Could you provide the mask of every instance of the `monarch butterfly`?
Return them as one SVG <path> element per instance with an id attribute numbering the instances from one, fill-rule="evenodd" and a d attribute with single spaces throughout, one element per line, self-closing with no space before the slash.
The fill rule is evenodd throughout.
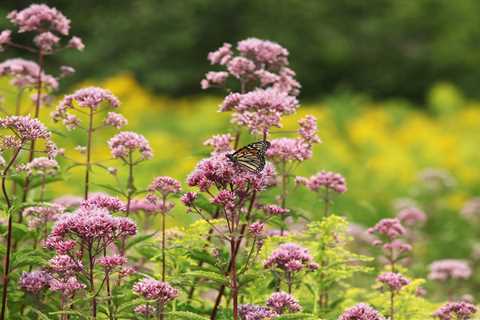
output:
<path id="1" fill-rule="evenodd" d="M 243 168 L 251 172 L 260 173 L 263 169 L 265 165 L 265 154 L 266 150 L 270 147 L 270 142 L 266 141 L 259 141 L 247 145 L 241 148 L 232 154 L 228 154 L 226 155 L 229 160 Z"/>

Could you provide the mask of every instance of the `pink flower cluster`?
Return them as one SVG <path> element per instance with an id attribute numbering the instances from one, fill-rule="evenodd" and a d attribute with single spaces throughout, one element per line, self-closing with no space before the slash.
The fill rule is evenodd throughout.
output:
<path id="1" fill-rule="evenodd" d="M 48 268 L 53 272 L 58 273 L 64 275 L 72 275 L 84 269 L 81 261 L 75 260 L 68 255 L 57 255 L 50 259 L 48 263 Z"/>
<path id="2" fill-rule="evenodd" d="M 480 222 L 480 198 L 472 198 L 474 199 L 469 200 L 464 206 L 461 211 L 462 216 L 471 221 L 476 223 Z"/>
<path id="3" fill-rule="evenodd" d="M 184 205 L 189 208 L 193 207 L 195 202 L 198 197 L 198 194 L 195 192 L 186 192 L 181 198 L 181 200 Z"/>
<path id="4" fill-rule="evenodd" d="M 317 192 L 324 188 L 339 193 L 343 193 L 347 191 L 347 187 L 345 178 L 341 175 L 337 173 L 326 171 L 322 171 L 314 175 L 309 178 L 301 177 L 296 177 L 296 183 L 300 185 L 304 185 L 313 192 Z"/>
<path id="5" fill-rule="evenodd" d="M 164 304 L 174 299 L 179 295 L 178 290 L 169 285 L 168 283 L 148 278 L 144 278 L 144 279 L 138 282 L 133 285 L 133 292 L 142 296 L 146 299 L 152 300 L 156 300 L 163 304 Z"/>
<path id="6" fill-rule="evenodd" d="M 55 8 L 51 8 L 44 4 L 33 4 L 27 8 L 20 11 L 15 10 L 9 13 L 8 19 L 19 28 L 19 32 L 26 32 L 30 31 L 39 32 L 44 32 L 46 26 L 50 29 L 58 32 L 63 35 L 68 35 L 70 27 L 70 20 L 65 17 L 62 13 Z"/>
<path id="7" fill-rule="evenodd" d="M 78 281 L 78 280 L 75 276 L 71 276 L 63 279 L 52 279 L 49 284 L 50 286 L 50 290 L 53 291 L 57 291 L 61 292 L 63 296 L 69 297 L 72 296 L 78 291 L 86 288 L 86 285 L 85 285 Z"/>
<path id="8" fill-rule="evenodd" d="M 427 219 L 427 218 L 426 214 L 421 210 L 415 207 L 411 207 L 403 209 L 397 214 L 397 217 L 400 221 L 403 224 L 407 226 L 413 226 L 425 223 Z"/>
<path id="9" fill-rule="evenodd" d="M 43 289 L 48 287 L 51 277 L 47 272 L 43 271 L 32 271 L 30 272 L 23 272 L 20 278 L 19 283 L 20 287 L 25 291 L 33 294 L 37 294 Z"/>
<path id="10" fill-rule="evenodd" d="M 390 290 L 394 291 L 398 291 L 402 289 L 402 288 L 410 283 L 410 281 L 399 273 L 390 272 L 386 272 L 381 274 L 377 277 L 377 281 L 378 281 L 389 287 Z"/>
<path id="11" fill-rule="evenodd" d="M 143 305 L 136 306 L 134 309 L 134 312 L 148 318 L 150 315 L 154 315 L 156 311 L 156 308 L 153 306 L 145 304 L 141 304 Z"/>
<path id="12" fill-rule="evenodd" d="M 119 199 L 115 197 L 104 194 L 94 194 L 87 199 L 80 203 L 80 208 L 84 210 L 92 210 L 96 208 L 105 209 L 111 212 L 122 212 L 126 211 L 125 203 Z"/>
<path id="13" fill-rule="evenodd" d="M 24 168 L 29 175 L 53 176 L 59 171 L 59 165 L 56 160 L 45 157 L 37 157 L 39 158 L 34 158 L 31 162 L 27 163 Z"/>
<path id="14" fill-rule="evenodd" d="M 98 264 L 108 270 L 111 270 L 117 267 L 124 266 L 127 262 L 127 258 L 123 256 L 115 255 L 113 256 L 105 256 L 98 259 Z"/>
<path id="15" fill-rule="evenodd" d="M 300 126 L 299 133 L 299 137 L 294 139 L 292 138 L 281 138 L 272 140 L 270 147 L 265 154 L 275 162 L 286 161 L 304 161 L 312 157 L 312 148 L 313 144 L 320 142 L 320 138 L 317 135 L 317 126 L 315 117 L 308 115 L 299 121 Z"/>
<path id="16" fill-rule="evenodd" d="M 17 138 L 23 142 L 28 141 L 32 141 L 38 139 L 44 139 L 49 141 L 51 137 L 50 131 L 40 121 L 29 116 L 8 116 L 8 117 L 0 119 L 0 128 L 4 128 L 9 129 L 14 132 Z"/>
<path id="17" fill-rule="evenodd" d="M 385 320 L 385 318 L 376 310 L 369 305 L 364 303 L 360 303 L 345 311 L 337 320 Z"/>
<path id="18" fill-rule="evenodd" d="M 104 121 L 105 125 L 108 125 L 113 127 L 117 129 L 120 129 L 128 124 L 128 120 L 120 114 L 113 112 L 109 112 L 106 117 Z"/>
<path id="19" fill-rule="evenodd" d="M 302 310 L 302 308 L 297 299 L 296 299 L 291 295 L 285 292 L 274 292 L 267 301 L 266 305 L 277 313 L 282 314 L 288 311 L 288 312 L 293 313 L 298 312 Z"/>
<path id="20" fill-rule="evenodd" d="M 132 220 L 122 217 L 113 217 L 106 209 L 94 207 L 92 208 L 81 208 L 71 214 L 65 214 L 60 217 L 54 226 L 49 238 L 56 239 L 63 239 L 67 237 L 72 237 L 81 239 L 90 244 L 97 241 L 105 246 L 115 240 L 135 235 L 136 233 L 136 225 Z"/>
<path id="21" fill-rule="evenodd" d="M 377 233 L 385 236 L 392 240 L 399 237 L 404 235 L 406 232 L 406 230 L 402 225 L 399 220 L 395 218 L 396 219 L 383 219 L 378 222 L 374 227 L 368 229 L 368 232 L 371 234 Z"/>
<path id="22" fill-rule="evenodd" d="M 447 259 L 445 260 L 440 260 L 433 262 L 430 266 L 430 272 L 428 278 L 432 280 L 446 281 L 452 279 L 467 279 L 471 277 L 472 271 L 470 267 L 467 262 L 462 260 Z"/>
<path id="23" fill-rule="evenodd" d="M 260 237 L 263 233 L 265 225 L 264 223 L 260 222 L 255 222 L 251 224 L 250 224 L 248 228 L 249 232 L 255 237 Z"/>
<path id="24" fill-rule="evenodd" d="M 95 112 L 103 102 L 107 103 L 109 107 L 117 108 L 121 102 L 108 90 L 96 87 L 86 87 L 88 88 L 83 88 L 76 91 L 70 95 L 66 95 L 57 107 L 55 111 L 51 113 L 51 116 L 54 121 L 58 121 L 63 120 L 63 123 L 70 129 L 76 128 L 80 122 L 76 116 L 67 111 L 71 109 L 74 110 L 78 107 L 85 108 L 89 108 L 91 112 Z M 115 121 L 124 121 L 116 117 Z M 109 122 L 113 121 L 111 118 Z"/>
<path id="25" fill-rule="evenodd" d="M 265 262 L 264 265 L 265 268 L 278 268 L 287 272 L 296 272 L 300 271 L 305 268 L 310 270 L 314 270 L 318 269 L 319 265 L 313 262 L 313 257 L 309 253 L 307 249 L 293 243 L 286 243 L 281 245 L 275 250 L 272 253 Z"/>
<path id="26" fill-rule="evenodd" d="M 240 126 L 245 126 L 254 134 L 262 134 L 267 131 L 272 127 L 281 127 L 280 121 L 282 116 L 293 114 L 298 107 L 298 101 L 295 97 L 290 96 L 286 93 L 271 88 L 269 89 L 258 89 L 244 94 L 232 93 L 227 96 L 220 108 L 220 112 L 233 111 L 232 122 Z"/>
<path id="27" fill-rule="evenodd" d="M 238 42 L 237 46 L 238 56 L 232 49 L 232 45 L 228 43 L 224 43 L 222 47 L 208 54 L 208 59 L 212 65 L 220 65 L 226 67 L 226 71 L 218 72 L 209 72 L 201 83 L 203 90 L 213 86 L 222 86 L 230 75 L 239 80 L 243 86 L 249 86 L 263 88 L 267 88 L 272 87 L 279 91 L 292 95 L 299 95 L 300 84 L 295 79 L 295 73 L 292 69 L 288 68 L 288 50 L 276 43 L 255 38 L 249 38 Z"/>
<path id="28" fill-rule="evenodd" d="M 181 188 L 181 186 L 180 182 L 175 179 L 172 178 L 167 176 L 158 176 L 153 179 L 148 188 L 149 193 L 159 192 L 163 197 L 180 192 Z"/>
<path id="29" fill-rule="evenodd" d="M 131 153 L 133 154 L 135 151 L 139 152 L 141 160 L 147 160 L 153 158 L 153 152 L 148 141 L 147 141 L 143 135 L 138 134 L 134 132 L 124 131 L 126 132 L 121 132 L 116 135 L 109 140 L 108 143 L 111 153 L 114 158 L 120 158 L 126 161 Z"/>
<path id="30" fill-rule="evenodd" d="M 23 214 L 28 220 L 28 225 L 31 230 L 33 230 L 45 225 L 50 221 L 55 221 L 60 215 L 64 213 L 65 208 L 63 206 L 56 204 L 46 205 L 29 207 L 24 210 Z"/>
<path id="31" fill-rule="evenodd" d="M 232 147 L 231 145 L 234 140 L 234 138 L 229 134 L 224 134 L 220 135 L 215 135 L 208 139 L 204 142 L 204 145 L 212 147 L 213 151 L 212 150 L 212 155 L 213 155 L 221 153 L 230 152 L 232 151 Z"/>
<path id="32" fill-rule="evenodd" d="M 43 72 L 40 75 L 40 69 L 37 63 L 32 61 L 19 58 L 15 58 L 6 60 L 0 64 L 0 76 L 8 76 L 12 77 L 11 84 L 19 88 L 30 88 L 38 86 L 39 77 L 39 73 L 43 88 L 58 89 L 58 82 L 56 78 Z"/>
<path id="33" fill-rule="evenodd" d="M 11 30 L 2 30 L 4 31 L 0 32 L 0 52 L 4 51 L 4 46 L 9 44 L 11 40 Z"/>
<path id="34" fill-rule="evenodd" d="M 466 302 L 448 302 L 437 310 L 433 315 L 433 316 L 438 318 L 442 320 L 466 320 L 471 319 L 472 316 L 477 312 L 477 308 L 473 304 Z"/>
<path id="35" fill-rule="evenodd" d="M 278 315 L 276 312 L 268 308 L 256 305 L 250 304 L 243 304 L 245 305 L 240 305 L 239 310 L 240 319 L 245 320 L 268 320 L 275 319 Z"/>
<path id="36" fill-rule="evenodd" d="M 211 71 L 213 72 L 208 72 L 205 76 L 205 80 L 204 78 L 201 82 L 201 86 L 204 90 L 214 86 L 220 86 L 220 87 L 224 85 L 226 81 L 229 76 L 228 72 L 219 71 L 221 72 L 215 72 Z"/>
<path id="37" fill-rule="evenodd" d="M 290 210 L 286 208 L 283 208 L 277 205 L 271 204 L 270 204 L 262 207 L 263 211 L 268 215 L 273 216 L 281 216 L 289 212 Z"/>
<path id="38" fill-rule="evenodd" d="M 159 212 L 161 208 L 160 208 L 158 204 L 152 203 L 153 202 L 146 199 L 135 199 L 130 202 L 130 213 L 136 213 L 143 212 L 147 214 L 155 214 Z"/>
<path id="39" fill-rule="evenodd" d="M 276 174 L 272 165 L 267 163 L 263 171 L 259 174 L 252 173 L 242 169 L 238 166 L 236 166 L 227 158 L 224 153 L 214 155 L 199 162 L 193 172 L 187 177 L 187 182 L 190 187 L 197 186 L 202 191 L 207 191 L 213 186 L 215 186 L 219 189 L 224 189 L 231 184 L 235 186 L 237 190 L 246 190 L 249 186 L 258 191 L 262 190 L 272 185 Z"/>

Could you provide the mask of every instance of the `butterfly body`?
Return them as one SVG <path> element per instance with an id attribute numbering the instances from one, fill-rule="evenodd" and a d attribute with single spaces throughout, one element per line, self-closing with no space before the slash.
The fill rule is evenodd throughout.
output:
<path id="1" fill-rule="evenodd" d="M 235 164 L 242 168 L 254 173 L 260 173 L 265 166 L 265 154 L 266 150 L 270 147 L 270 142 L 266 141 L 258 141 L 245 146 L 235 152 L 231 154 L 227 154 L 226 157 Z"/>

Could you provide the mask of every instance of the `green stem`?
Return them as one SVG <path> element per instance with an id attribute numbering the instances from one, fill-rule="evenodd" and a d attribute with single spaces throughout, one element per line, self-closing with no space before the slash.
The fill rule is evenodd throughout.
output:
<path id="1" fill-rule="evenodd" d="M 85 182 L 84 197 L 85 201 L 86 200 L 88 199 L 89 191 L 90 178 L 91 164 L 91 150 L 92 146 L 93 124 L 93 117 L 94 113 L 92 108 L 90 108 L 89 111 L 89 123 L 87 137 L 87 148 L 86 153 L 87 151 L 86 160 Z"/>
<path id="2" fill-rule="evenodd" d="M 3 281 L 2 304 L 0 315 L 0 319 L 4 320 L 6 312 L 8 291 L 9 276 L 10 260 L 12 245 L 12 226 L 13 224 L 11 208 L 12 208 L 12 204 L 9 197 L 7 192 L 6 179 L 9 171 L 12 166 L 16 160 L 21 150 L 21 145 L 14 153 L 11 159 L 4 169 L 2 176 L 1 184 L 2 188 L 2 192 L 6 202 L 8 215 L 7 238 L 6 253 L 4 258 Z M 23 146 L 23 140 L 21 144 Z"/>

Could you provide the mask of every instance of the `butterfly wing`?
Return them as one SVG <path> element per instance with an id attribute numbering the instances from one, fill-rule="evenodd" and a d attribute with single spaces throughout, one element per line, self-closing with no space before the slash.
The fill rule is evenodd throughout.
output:
<path id="1" fill-rule="evenodd" d="M 258 173 L 262 171 L 265 165 L 265 152 L 271 144 L 267 141 L 260 141 L 248 145 L 240 149 L 233 154 L 228 156 L 233 162 L 239 165 L 249 171 L 252 172 Z"/>

